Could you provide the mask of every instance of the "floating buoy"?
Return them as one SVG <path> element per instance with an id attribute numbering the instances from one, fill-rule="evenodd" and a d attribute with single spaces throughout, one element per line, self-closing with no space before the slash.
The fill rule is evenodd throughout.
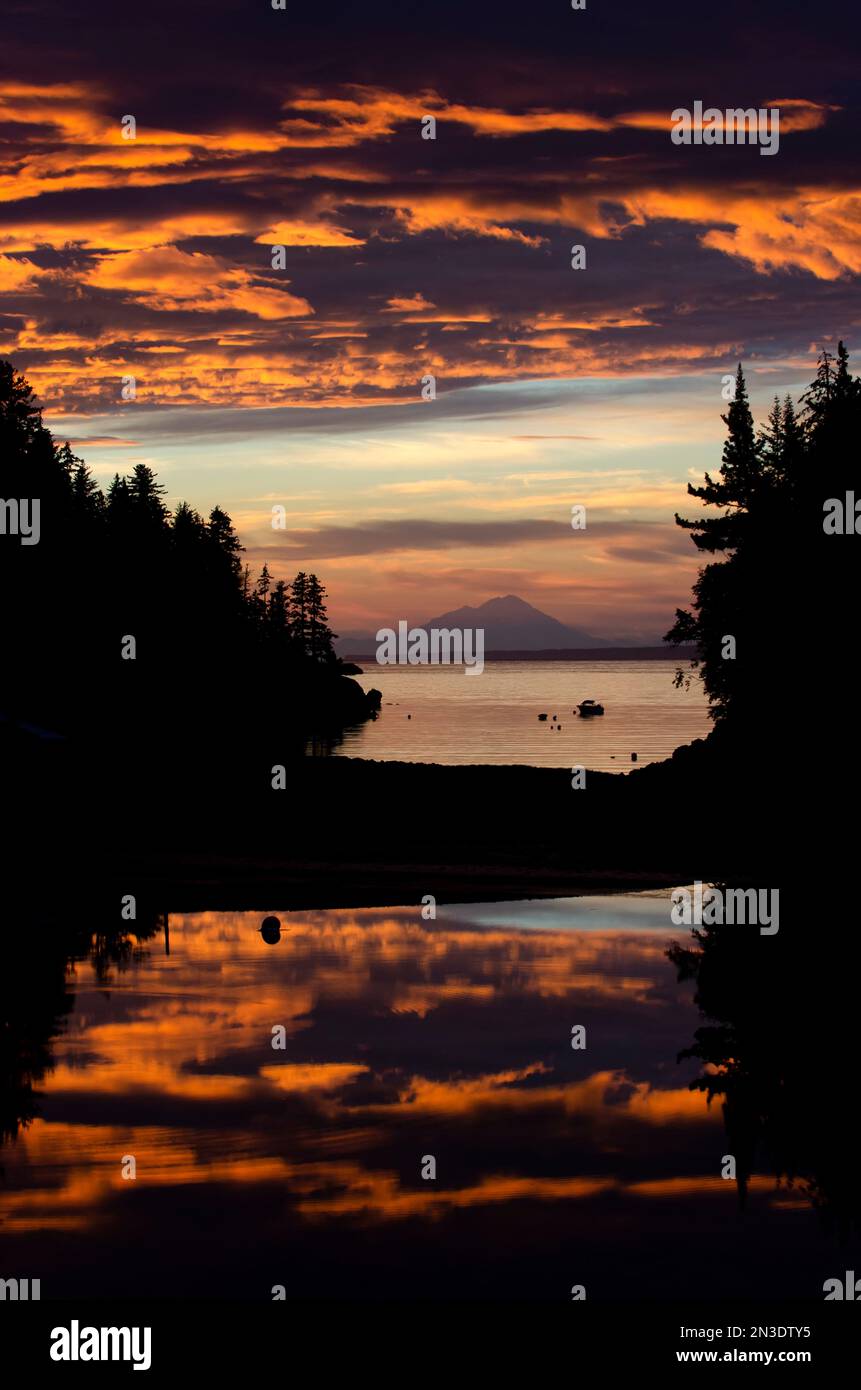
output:
<path id="1" fill-rule="evenodd" d="M 638 758 L 638 756 L 636 752 L 632 752 L 631 755 L 631 760 L 632 762 L 636 762 Z"/>
<path id="2" fill-rule="evenodd" d="M 277 944 L 281 936 L 281 924 L 278 918 L 273 916 L 268 916 L 263 921 L 259 931 L 264 941 L 268 944 Z"/>

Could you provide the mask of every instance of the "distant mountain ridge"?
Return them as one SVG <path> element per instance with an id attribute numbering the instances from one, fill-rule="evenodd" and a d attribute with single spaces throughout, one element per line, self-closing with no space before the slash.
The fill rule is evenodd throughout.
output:
<path id="1" fill-rule="evenodd" d="M 495 597 L 476 607 L 465 606 L 430 619 L 419 626 L 426 628 L 483 628 L 485 633 L 485 650 L 533 650 L 568 647 L 597 648 L 609 645 L 604 639 L 598 638 L 580 629 L 568 626 L 515 595 L 511 594 L 503 597 Z"/>
<path id="2" fill-rule="evenodd" d="M 556 649 L 587 649 L 618 648 L 629 644 L 623 639 L 605 639 L 563 623 L 538 609 L 517 595 L 510 594 L 492 598 L 477 606 L 466 605 L 420 622 L 410 620 L 410 627 L 428 630 L 432 628 L 445 629 L 483 628 L 485 651 L 546 651 Z M 352 633 L 342 635 L 334 645 L 340 654 L 367 655 L 376 649 L 376 633 Z M 387 625 L 396 630 L 398 620 L 394 619 Z"/>

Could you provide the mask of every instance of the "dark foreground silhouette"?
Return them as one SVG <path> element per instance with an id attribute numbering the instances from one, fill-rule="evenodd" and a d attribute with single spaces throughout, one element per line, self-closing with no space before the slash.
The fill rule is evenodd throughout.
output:
<path id="1" fill-rule="evenodd" d="M 344 665 L 333 653 L 323 586 L 313 573 L 273 584 L 266 565 L 254 583 L 242 560 L 243 548 L 227 514 L 216 505 L 205 520 L 184 502 L 171 514 L 162 502 L 163 490 L 149 466 L 140 463 L 128 479 L 117 476 L 103 495 L 83 461 L 51 438 L 27 383 L 5 362 L 0 362 L 0 497 L 3 503 L 3 529 L 0 535 L 0 598 L 7 657 L 0 692 L 0 714 L 6 722 L 60 735 L 99 756 L 109 748 L 114 758 L 141 744 L 160 744 L 162 768 L 180 776 L 184 740 L 203 737 L 240 752 L 247 728 L 277 730 L 300 747 L 310 731 L 342 728 L 369 717 L 378 702 L 346 675 Z"/>

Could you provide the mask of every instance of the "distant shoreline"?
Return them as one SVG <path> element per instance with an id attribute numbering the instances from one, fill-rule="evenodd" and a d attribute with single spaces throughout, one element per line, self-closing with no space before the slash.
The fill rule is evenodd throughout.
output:
<path id="1" fill-rule="evenodd" d="M 622 647 L 522 650 L 490 650 L 484 653 L 484 661 L 575 661 L 608 660 L 616 661 L 631 660 L 642 660 L 689 661 L 696 657 L 696 648 L 692 646 L 673 648 L 662 646 L 644 646 L 640 647 Z M 376 664 L 376 652 L 350 651 L 343 654 L 343 660 L 362 661 Z"/>

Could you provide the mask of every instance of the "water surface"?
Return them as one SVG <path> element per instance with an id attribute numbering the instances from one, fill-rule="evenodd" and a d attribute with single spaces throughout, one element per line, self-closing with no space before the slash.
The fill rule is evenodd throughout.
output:
<path id="1" fill-rule="evenodd" d="M 5 1272 L 42 1278 L 42 1298 L 83 1294 L 270 1298 L 273 1285 L 285 1285 L 288 1298 L 565 1298 L 581 1282 L 591 1298 L 820 1296 L 822 1280 L 845 1266 L 802 1193 L 778 1186 L 766 1167 L 754 1173 L 743 1210 L 735 1183 L 719 1177 L 727 1142 L 720 1105 L 689 1088 L 699 1064 L 676 1060 L 701 1022 L 689 983 L 679 984 L 665 950 L 672 935 L 665 892 L 635 896 L 444 907 L 431 922 L 415 907 L 279 913 L 283 930 L 272 945 L 260 933 L 262 913 L 219 912 L 170 916 L 166 931 L 118 942 L 99 937 L 67 973 L 67 996 L 34 947 L 26 988 L 44 1000 L 44 1039 L 38 1039 L 39 1009 L 27 1011 L 14 1104 L 37 1113 L 0 1152 L 0 1224 Z M 53 1031 L 48 1068 L 40 1078 L 39 1049 Z M 585 1027 L 586 1049 L 570 1047 L 576 1025 Z M 437 1179 L 421 1177 L 432 1156 Z M 137 1177 L 122 1177 L 132 1156 Z"/>
<path id="2" fill-rule="evenodd" d="M 462 667 L 379 666 L 365 661 L 360 682 L 366 690 L 376 686 L 384 697 L 379 718 L 347 732 L 336 750 L 341 754 L 377 759 L 443 763 L 522 764 L 546 767 L 583 767 L 608 771 L 629 771 L 634 751 L 639 765 L 669 757 L 676 747 L 708 734 L 711 726 L 700 681 L 694 679 L 689 690 L 673 689 L 674 665 L 671 661 L 591 661 L 562 662 L 488 661 L 480 675 L 468 676 Z M 581 701 L 591 698 L 605 705 L 605 716 L 583 719 L 572 712 Z M 537 720 L 541 712 L 548 714 L 547 722 Z"/>

